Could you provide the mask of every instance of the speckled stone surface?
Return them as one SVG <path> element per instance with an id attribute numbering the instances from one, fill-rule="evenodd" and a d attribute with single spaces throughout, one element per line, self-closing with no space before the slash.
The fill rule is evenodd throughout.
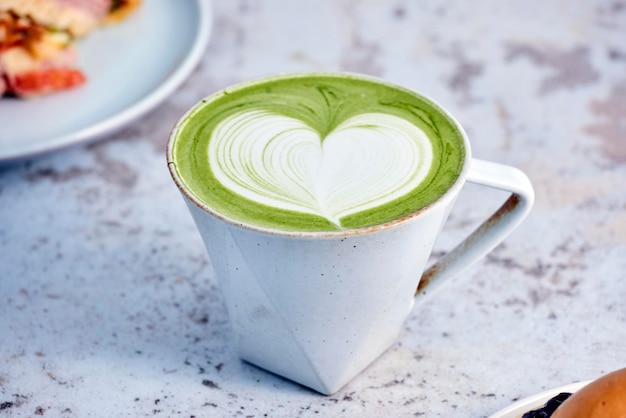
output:
<path id="1" fill-rule="evenodd" d="M 214 34 L 203 61 L 187 82 L 157 109 L 116 134 L 92 144 L 70 148 L 0 168 L 0 417 L 303 417 L 326 416 L 394 417 L 485 417 L 517 400 L 549 388 L 596 377 L 626 364 L 626 2 L 620 0 L 531 2 L 327 1 L 274 1 L 215 1 Z M 273 72 L 346 70 L 379 76 L 428 94 L 449 108 L 466 128 L 476 157 L 514 165 L 527 172 L 537 191 L 536 205 L 530 216 L 506 242 L 435 297 L 414 310 L 396 344 L 361 375 L 334 396 L 324 397 L 236 359 L 222 298 L 195 227 L 166 169 L 164 149 L 169 129 L 185 109 L 220 87 Z M 470 185 L 463 192 L 436 246 L 435 256 L 453 246 L 504 199 L 500 193 Z"/>

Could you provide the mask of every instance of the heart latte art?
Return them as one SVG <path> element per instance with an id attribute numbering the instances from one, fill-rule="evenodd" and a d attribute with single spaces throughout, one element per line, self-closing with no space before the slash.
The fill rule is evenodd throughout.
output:
<path id="1" fill-rule="evenodd" d="M 253 110 L 231 116 L 218 125 L 208 148 L 209 163 L 217 180 L 236 193 L 248 199 L 275 208 L 318 215 L 341 227 L 341 217 L 363 211 L 397 199 L 415 189 L 426 176 L 432 161 L 432 150 L 429 138 L 416 126 L 396 116 L 378 113 L 360 114 L 344 121 L 324 138 L 300 120 L 261 110 Z"/>
<path id="2" fill-rule="evenodd" d="M 168 162 L 172 171 L 195 202 L 234 222 L 278 230 L 311 232 L 356 229 L 393 221 L 417 211 L 437 200 L 454 184 L 462 169 L 465 157 L 464 138 L 456 124 L 433 103 L 411 91 L 379 81 L 350 75 L 301 74 L 275 77 L 240 85 L 218 93 L 202 101 L 181 120 L 172 133 Z"/>

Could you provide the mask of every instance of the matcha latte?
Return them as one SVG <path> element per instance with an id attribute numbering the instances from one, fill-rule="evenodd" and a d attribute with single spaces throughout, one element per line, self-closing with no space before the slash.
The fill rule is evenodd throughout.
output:
<path id="1" fill-rule="evenodd" d="M 431 101 L 411 91 L 373 79 L 343 74 L 298 74 L 268 78 L 235 86 L 208 97 L 191 110 L 179 123 L 172 134 L 168 162 L 190 194 L 196 199 L 220 214 L 235 221 L 259 227 L 290 231 L 333 231 L 365 227 L 385 223 L 405 216 L 429 205 L 445 193 L 458 178 L 462 170 L 466 153 L 463 135 L 453 120 Z"/>

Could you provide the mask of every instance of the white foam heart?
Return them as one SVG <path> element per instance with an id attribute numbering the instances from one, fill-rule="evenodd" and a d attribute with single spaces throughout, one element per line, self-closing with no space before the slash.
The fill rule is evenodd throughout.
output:
<path id="1" fill-rule="evenodd" d="M 417 187 L 427 174 L 432 162 L 432 146 L 426 134 L 416 126 L 399 117 L 381 113 L 360 114 L 345 121 L 324 138 L 302 121 L 263 110 L 252 110 L 233 115 L 221 122 L 213 132 L 208 149 L 209 162 L 215 176 L 224 186 L 244 197 L 271 207 L 319 215 L 340 226 L 340 218 L 382 205 L 400 197 Z"/>

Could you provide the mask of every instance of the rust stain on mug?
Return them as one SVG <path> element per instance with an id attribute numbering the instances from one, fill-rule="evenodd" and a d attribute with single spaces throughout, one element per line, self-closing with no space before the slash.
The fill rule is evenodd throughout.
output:
<path id="1" fill-rule="evenodd" d="M 439 274 L 447 269 L 449 265 L 454 264 L 459 254 L 465 253 L 466 249 L 482 238 L 486 232 L 490 231 L 494 223 L 498 222 L 501 218 L 513 211 L 520 203 L 521 199 L 519 195 L 512 194 L 498 210 L 484 223 L 469 236 L 452 252 L 445 255 L 425 271 L 422 276 L 416 290 L 415 295 L 416 296 L 423 292 L 431 282 L 439 276 Z"/>

